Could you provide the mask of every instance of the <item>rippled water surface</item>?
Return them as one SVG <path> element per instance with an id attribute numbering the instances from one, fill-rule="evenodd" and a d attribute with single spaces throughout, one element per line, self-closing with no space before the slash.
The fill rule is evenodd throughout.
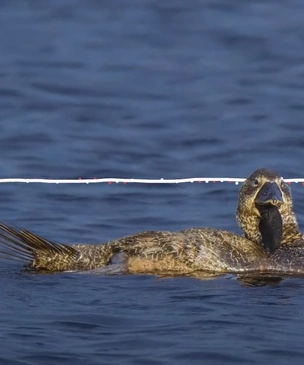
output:
<path id="1" fill-rule="evenodd" d="M 264 166 L 277 169 L 284 177 L 303 177 L 304 143 L 303 105 L 304 93 L 304 3 L 299 0 L 288 2 L 281 0 L 257 1 L 196 0 L 186 1 L 131 0 L 93 1 L 60 0 L 31 1 L 3 0 L 0 4 L 0 135 L 1 177 L 44 177 L 48 178 L 115 177 L 175 178 L 201 176 L 221 176 L 246 177 L 253 169 Z M 85 274 L 35 275 L 22 272 L 19 264 L 0 262 L 0 314 L 1 364 L 216 364 L 302 364 L 304 353 L 304 278 L 294 278 L 264 282 L 244 282 L 233 275 L 205 280 L 190 278 L 159 278 L 151 276 L 107 276 Z M 193 226 L 212 226 L 239 232 L 234 216 L 239 187 L 232 184 L 209 183 L 176 185 L 83 185 L 1 184 L 0 220 L 24 227 L 55 241 L 66 242 L 101 242 L 146 229 L 175 230 Z M 302 186 L 293 184 L 292 189 L 300 227 L 304 226 L 304 198 Z"/>

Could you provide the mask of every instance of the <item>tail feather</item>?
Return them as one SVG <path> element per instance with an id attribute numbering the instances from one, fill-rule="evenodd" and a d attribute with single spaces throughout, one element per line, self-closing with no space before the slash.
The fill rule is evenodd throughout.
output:
<path id="1" fill-rule="evenodd" d="M 16 261 L 23 263 L 23 264 L 27 264 L 33 260 L 32 258 L 30 259 L 20 255 L 17 255 L 11 252 L 8 252 L 0 251 L 0 260 L 11 261 L 17 262 Z"/>
<path id="2" fill-rule="evenodd" d="M 24 261 L 32 260 L 34 257 L 33 253 L 29 248 L 28 246 L 18 239 L 18 237 L 14 237 L 10 231 L 10 227 L 6 227 L 8 228 L 4 227 L 0 227 L 0 245 L 1 247 L 0 252 L 3 256 L 2 258 L 8 259 L 9 257 L 22 259 Z M 1 222 L 0 225 L 2 225 Z"/>
<path id="3" fill-rule="evenodd" d="M 28 246 L 30 243 L 31 249 L 39 251 L 43 251 L 47 250 L 48 252 L 52 251 L 53 253 L 61 255 L 61 254 L 65 255 L 69 255 L 69 257 L 73 257 L 74 259 L 78 259 L 79 257 L 79 252 L 73 248 L 73 247 L 62 244 L 56 243 L 54 243 L 44 238 L 23 229 L 19 231 L 19 235 L 22 242 L 26 244 Z M 0 223 L 0 229 L 2 228 Z"/>
<path id="4" fill-rule="evenodd" d="M 61 256 L 65 257 L 67 256 L 71 259 L 77 260 L 79 257 L 79 253 L 77 250 L 70 246 L 52 242 L 28 231 L 23 229 L 19 229 L 11 227 L 3 223 L 0 223 L 0 258 L 7 260 L 16 260 L 29 263 L 41 257 Z"/>
<path id="5" fill-rule="evenodd" d="M 0 249 L 0 253 L 13 256 L 14 257 L 18 257 L 23 258 L 26 260 L 30 260 L 34 258 L 32 253 L 23 249 L 24 248 L 15 247 L 14 245 L 10 244 L 6 244 L 5 246 Z M 1 246 L 3 241 L 0 238 L 0 246 Z"/>
<path id="6" fill-rule="evenodd" d="M 0 259 L 8 260 L 13 261 L 20 261 L 24 263 L 27 262 L 31 261 L 34 258 L 30 258 L 22 255 L 22 254 L 16 253 L 12 251 L 8 251 L 0 250 Z"/>

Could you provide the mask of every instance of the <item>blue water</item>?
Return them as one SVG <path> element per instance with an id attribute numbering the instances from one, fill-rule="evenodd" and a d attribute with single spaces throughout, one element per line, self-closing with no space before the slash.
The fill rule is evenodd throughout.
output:
<path id="1" fill-rule="evenodd" d="M 256 167 L 276 168 L 283 177 L 303 177 L 304 143 L 303 113 L 304 109 L 304 2 L 299 0 L 288 2 L 281 0 L 258 1 L 218 0 L 165 1 L 161 0 L 81 0 L 4 1 L 0 1 L 0 135 L 1 177 L 43 177 L 47 178 L 112 177 L 175 178 L 201 176 L 247 177 Z M 23 273 L 17 263 L 0 262 L 0 314 L 1 364 L 157 364 L 302 364 L 304 353 L 304 278 L 290 278 L 279 281 L 249 283 L 231 275 L 207 280 L 188 278 L 159 278 L 151 276 L 39 275 Z M 209 183 L 162 186 L 122 184 L 73 185 L 5 184 L 0 185 L 0 221 L 24 227 L 52 240 L 67 243 L 83 242 L 92 243 L 105 241 L 143 230 L 152 229 L 176 230 L 196 226 L 212 226 L 239 232 L 234 215 L 239 187 L 232 184 Z M 300 228 L 304 226 L 304 191 L 301 185 L 292 184 L 292 189 Z"/>

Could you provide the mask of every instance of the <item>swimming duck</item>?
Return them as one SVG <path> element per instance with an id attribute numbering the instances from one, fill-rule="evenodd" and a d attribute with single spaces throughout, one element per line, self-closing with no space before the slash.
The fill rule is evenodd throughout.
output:
<path id="1" fill-rule="evenodd" d="M 278 174 L 266 169 L 259 169 L 249 176 L 241 187 L 236 215 L 239 224 L 244 233 L 245 237 L 226 231 L 212 228 L 192 228 L 176 232 L 162 231 L 150 231 L 142 232 L 98 245 L 87 245 L 83 244 L 67 245 L 52 242 L 26 230 L 13 228 L 1 223 L 0 228 L 0 241 L 1 249 L 0 253 L 2 258 L 20 260 L 28 264 L 28 268 L 33 270 L 58 272 L 63 271 L 79 271 L 97 269 L 114 264 L 118 260 L 122 265 L 124 273 L 148 273 L 164 275 L 169 274 L 187 274 L 199 271 L 216 273 L 271 272 L 299 272 L 304 273 L 304 266 L 301 261 L 302 254 L 301 242 L 302 236 L 298 229 L 296 219 L 292 209 L 292 200 L 289 187 Z M 291 244 L 298 241 L 298 246 Z M 288 250 L 286 246 L 294 248 Z"/>

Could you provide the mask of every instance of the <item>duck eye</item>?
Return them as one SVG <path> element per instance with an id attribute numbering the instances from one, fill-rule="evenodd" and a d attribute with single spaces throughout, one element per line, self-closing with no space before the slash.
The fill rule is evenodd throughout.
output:
<path id="1" fill-rule="evenodd" d="M 259 185 L 259 180 L 258 179 L 254 179 L 253 183 L 254 183 L 255 186 Z"/>

